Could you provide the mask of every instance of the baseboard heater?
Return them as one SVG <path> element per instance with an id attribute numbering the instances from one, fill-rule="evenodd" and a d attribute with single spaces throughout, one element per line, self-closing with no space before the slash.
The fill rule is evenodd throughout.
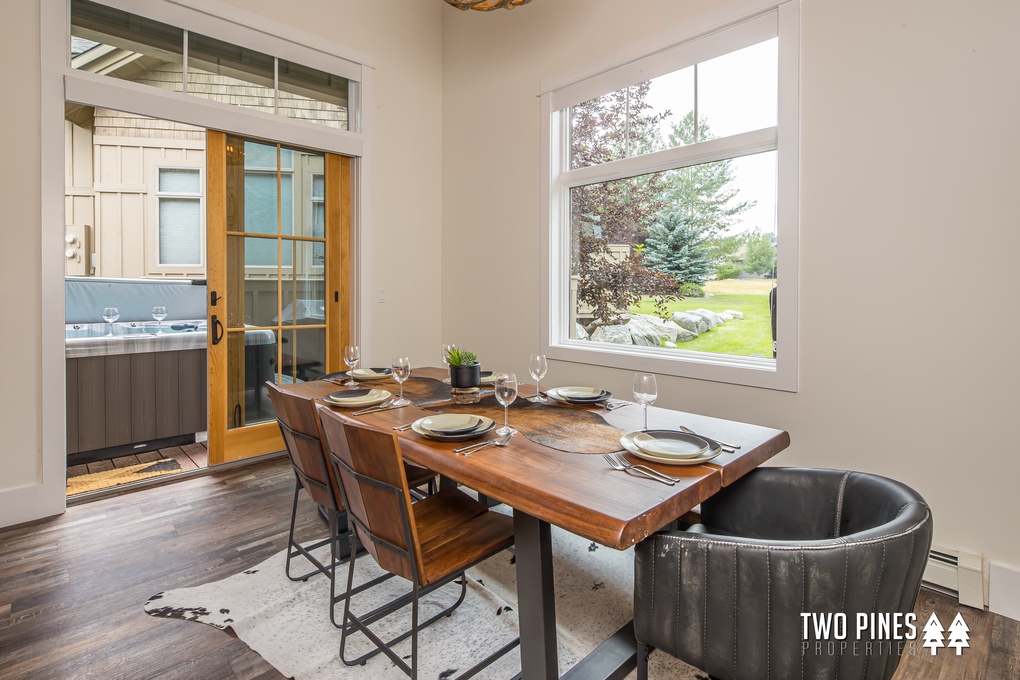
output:
<path id="1" fill-rule="evenodd" d="M 961 604 L 980 609 L 985 607 L 984 597 L 983 564 L 982 556 L 937 546 L 932 546 L 923 576 L 923 585 L 957 599 Z"/>

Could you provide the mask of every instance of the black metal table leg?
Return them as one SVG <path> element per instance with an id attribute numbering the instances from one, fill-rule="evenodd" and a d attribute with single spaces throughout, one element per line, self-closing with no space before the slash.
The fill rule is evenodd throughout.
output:
<path id="1" fill-rule="evenodd" d="M 515 549 L 519 616 L 520 624 L 522 676 L 531 680 L 548 680 L 559 677 L 558 669 L 555 607 L 550 524 L 514 508 Z"/>

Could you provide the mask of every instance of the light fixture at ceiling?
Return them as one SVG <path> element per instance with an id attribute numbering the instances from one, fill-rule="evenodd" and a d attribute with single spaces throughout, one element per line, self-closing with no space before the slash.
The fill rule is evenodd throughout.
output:
<path id="1" fill-rule="evenodd" d="M 481 11 L 488 11 L 500 8 L 512 9 L 515 7 L 529 3 L 532 0 L 444 0 L 449 4 L 461 10 L 466 10 L 471 9 Z"/>

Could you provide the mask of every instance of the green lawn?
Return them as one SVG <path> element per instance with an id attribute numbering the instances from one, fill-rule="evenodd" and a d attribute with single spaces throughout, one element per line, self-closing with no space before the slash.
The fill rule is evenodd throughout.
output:
<path id="1" fill-rule="evenodd" d="M 679 348 L 687 350 L 729 354 L 744 356 L 759 355 L 772 358 L 772 346 L 768 294 L 717 294 L 710 297 L 690 298 L 667 305 L 668 313 L 704 308 L 718 313 L 729 309 L 744 313 L 744 319 L 734 319 L 720 325 L 692 341 L 678 344 Z M 631 307 L 630 313 L 656 314 L 650 298 L 644 298 L 640 304 Z"/>

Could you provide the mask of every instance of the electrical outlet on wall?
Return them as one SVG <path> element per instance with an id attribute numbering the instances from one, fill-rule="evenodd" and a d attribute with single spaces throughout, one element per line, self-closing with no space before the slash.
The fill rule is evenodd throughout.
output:
<path id="1" fill-rule="evenodd" d="M 377 303 L 386 303 L 386 290 L 383 288 L 378 288 L 376 298 Z"/>

